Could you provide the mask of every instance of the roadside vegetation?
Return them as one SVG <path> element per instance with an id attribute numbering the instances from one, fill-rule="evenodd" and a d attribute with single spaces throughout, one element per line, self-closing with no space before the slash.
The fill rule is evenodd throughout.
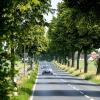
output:
<path id="1" fill-rule="evenodd" d="M 62 2 L 58 4 L 58 8 L 57 10 L 58 12 L 56 17 L 53 17 L 49 27 L 48 33 L 50 40 L 50 52 L 52 56 L 53 54 L 53 59 L 62 66 L 66 65 L 67 66 L 62 68 L 77 76 L 80 76 L 85 79 L 95 81 L 96 83 L 100 83 L 100 13 L 99 15 L 100 7 L 100 2 L 97 0 L 90 0 L 92 1 L 86 0 L 63 0 Z M 93 58 L 93 62 L 89 62 L 88 60 L 90 56 L 91 57 Z M 94 51 L 96 55 L 94 56 L 91 55 L 93 51 Z M 94 68 L 93 65 L 94 61 L 96 66 Z M 81 59 L 81 56 L 83 61 L 79 60 Z"/>
<path id="2" fill-rule="evenodd" d="M 33 62 L 38 63 L 39 58 L 42 53 L 43 58 L 47 59 L 52 60 L 52 58 L 59 63 L 63 65 L 63 64 L 67 64 L 68 68 L 70 72 L 76 74 L 85 73 L 86 77 L 86 79 L 88 79 L 92 78 L 91 71 L 91 73 L 89 73 L 88 54 L 89 54 L 93 51 L 97 52 L 99 56 L 95 58 L 96 64 L 97 66 L 95 70 L 95 74 L 93 76 L 97 79 L 99 79 L 100 71 L 100 53 L 98 50 L 100 47 L 100 4 L 99 0 L 62 0 L 62 2 L 58 4 L 57 12 L 57 16 L 52 19 L 50 23 L 47 23 L 44 17 L 44 15 L 50 13 L 48 12 L 54 13 L 55 9 L 51 9 L 51 0 L 0 0 L 0 100 L 9 100 L 9 94 L 13 93 L 15 86 L 15 85 L 14 79 L 21 68 L 19 64 L 17 68 L 16 61 L 19 61 L 23 62 L 24 66 L 23 66 L 25 69 L 26 63 L 26 62 L 28 62 L 30 67 L 26 70 L 32 69 L 33 65 Z M 80 55 L 82 54 L 84 55 L 83 60 L 84 58 L 84 66 L 82 63 L 82 72 L 80 72 L 81 67 L 80 62 Z M 74 57 L 76 52 L 77 52 L 77 60 L 76 69 L 75 66 L 75 61 Z M 28 79 L 23 77 L 22 83 L 26 82 L 26 84 L 30 84 L 25 81 Z M 48 32 L 45 27 L 46 25 L 48 28 Z M 95 81 L 95 78 L 91 79 Z M 47 54 L 47 57 L 44 55 Z M 24 72 L 25 77 L 25 73 L 26 69 Z M 92 70 L 92 65 L 91 68 Z"/>
<path id="3" fill-rule="evenodd" d="M 37 63 L 34 67 L 34 69 L 30 71 L 29 72 L 27 75 L 22 77 L 17 83 L 17 91 L 15 88 L 14 92 L 17 92 L 17 96 L 11 96 L 10 100 L 28 100 L 29 98 L 32 94 L 32 87 L 34 86 L 38 71 L 38 67 Z"/>
<path id="4" fill-rule="evenodd" d="M 95 72 L 94 68 L 95 69 L 96 69 L 94 63 L 93 63 L 87 68 L 89 68 L 88 71 L 89 69 L 88 73 L 84 73 L 83 67 L 80 67 L 79 71 L 78 69 L 77 71 L 76 67 L 72 68 L 67 66 L 68 65 L 64 65 L 60 63 L 59 63 L 56 61 L 53 62 L 57 65 L 58 68 L 63 70 L 68 73 L 72 74 L 73 76 L 77 76 L 82 78 L 83 79 L 87 80 L 100 85 L 100 75 L 96 75 Z M 80 65 L 84 66 L 83 65 L 83 62 L 81 61 Z M 91 65 L 92 65 L 92 66 L 91 67 Z"/>
<path id="5" fill-rule="evenodd" d="M 38 62 L 38 58 L 41 53 L 46 52 L 46 51 L 48 48 L 48 40 L 46 36 L 45 35 L 45 26 L 49 25 L 48 24 L 44 18 L 43 14 L 49 14 L 47 13 L 51 12 L 51 4 L 50 0 L 9 0 L 0 0 L 0 100 L 9 100 L 9 94 L 13 93 L 13 92 L 15 88 L 15 79 L 14 79 L 22 66 L 16 65 L 16 60 L 19 60 L 24 63 L 24 75 L 25 73 L 25 66 L 27 67 L 26 61 L 27 59 L 30 67 L 29 68 L 32 69 L 33 65 L 33 61 L 37 63 Z M 27 84 L 29 84 L 25 81 L 28 79 L 24 78 L 23 78 L 26 83 Z M 20 100 L 22 100 L 21 97 Z M 18 61 L 17 64 L 19 63 Z M 28 70 L 30 69 L 26 69 Z M 17 66 L 19 67 L 16 67 Z"/>

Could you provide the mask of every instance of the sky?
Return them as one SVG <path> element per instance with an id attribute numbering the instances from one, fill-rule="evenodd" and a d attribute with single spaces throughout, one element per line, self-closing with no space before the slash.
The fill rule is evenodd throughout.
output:
<path id="1" fill-rule="evenodd" d="M 60 2 L 63 0 L 51 0 L 51 4 L 53 9 L 57 9 L 57 5 L 59 1 Z M 50 12 L 48 15 L 44 15 L 45 18 L 47 22 L 50 22 L 52 19 L 53 16 Z M 56 16 L 56 14 L 53 15 Z"/>

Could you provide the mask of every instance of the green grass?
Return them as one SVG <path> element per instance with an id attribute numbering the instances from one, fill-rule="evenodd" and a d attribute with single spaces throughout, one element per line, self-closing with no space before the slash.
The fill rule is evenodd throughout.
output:
<path id="1" fill-rule="evenodd" d="M 88 72 L 90 72 L 91 74 L 91 72 L 95 74 L 96 72 L 96 68 L 95 61 L 88 61 Z M 85 70 L 84 69 L 84 61 L 82 60 L 81 59 L 79 64 L 81 71 Z M 75 62 L 75 67 L 76 65 L 76 60 Z"/>
<path id="2" fill-rule="evenodd" d="M 82 78 L 83 79 L 93 82 L 97 84 L 100 84 L 100 75 L 97 76 L 95 73 L 96 73 L 96 69 L 95 62 L 89 62 L 88 71 L 88 73 L 84 73 L 83 70 L 84 66 L 83 68 L 84 64 L 84 62 L 82 61 L 80 61 L 80 69 L 78 70 L 77 71 L 75 66 L 75 68 L 68 67 L 64 65 L 59 64 L 61 63 L 54 62 L 60 69 L 64 70 L 69 73 L 73 75 L 73 76 L 77 76 Z M 81 72 L 80 70 L 81 68 Z"/>
<path id="3" fill-rule="evenodd" d="M 95 78 L 91 79 L 91 81 L 100 85 L 100 78 L 98 79 Z M 99 75 L 99 77 L 100 77 L 100 76 Z"/>
<path id="4" fill-rule="evenodd" d="M 75 70 L 75 68 L 72 68 L 68 70 L 70 72 L 68 73 L 73 73 Z"/>
<path id="5" fill-rule="evenodd" d="M 33 85 L 35 82 L 38 70 L 37 65 L 34 70 L 31 72 L 30 77 L 31 78 L 25 77 L 23 77 L 22 80 L 19 81 L 18 86 L 18 96 L 12 97 L 11 100 L 28 100 L 32 93 L 32 89 Z"/>
<path id="6" fill-rule="evenodd" d="M 94 75 L 90 74 L 85 74 L 84 80 L 85 78 L 85 80 L 89 80 L 93 79 Z"/>

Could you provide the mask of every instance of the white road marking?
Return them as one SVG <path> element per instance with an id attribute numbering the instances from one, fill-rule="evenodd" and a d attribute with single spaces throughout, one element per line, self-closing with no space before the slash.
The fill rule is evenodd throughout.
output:
<path id="1" fill-rule="evenodd" d="M 87 98 L 89 99 L 91 98 L 87 95 L 83 95 Z"/>
<path id="2" fill-rule="evenodd" d="M 79 90 L 79 89 L 74 86 L 70 84 L 67 85 L 69 86 L 75 90 L 79 91 L 82 95 L 85 95 L 83 96 L 91 100 L 95 100 L 94 99 L 87 95 L 83 92 Z M 62 80 L 60 81 L 67 82 L 67 81 L 63 79 L 59 79 Z"/>
<path id="3" fill-rule="evenodd" d="M 89 100 L 93 100 L 95 99 L 91 99 Z"/>
<path id="4" fill-rule="evenodd" d="M 36 87 L 36 85 L 38 78 L 39 73 L 38 72 L 35 83 L 33 86 L 32 90 L 32 94 L 30 98 L 29 99 L 29 100 L 33 100 L 34 96 L 34 92 Z"/>
<path id="5" fill-rule="evenodd" d="M 59 79 L 63 82 L 67 82 L 63 79 Z"/>
<path id="6" fill-rule="evenodd" d="M 79 91 L 80 95 L 81 93 L 82 95 L 90 100 L 94 100 L 94 99 L 87 95 L 83 92 L 79 90 L 79 89 L 74 86 L 70 84 L 67 85 L 69 86 L 75 90 Z M 67 81 L 63 79 L 59 79 L 63 82 L 67 82 Z M 59 74 L 55 73 L 53 74 L 57 76 L 56 77 L 58 77 L 57 75 Z M 60 77 L 62 76 L 58 76 Z M 32 100 L 32 99 L 31 98 L 31 100 Z"/>
<path id="7" fill-rule="evenodd" d="M 84 94 L 81 90 L 80 93 L 84 95 Z"/>
<path id="8" fill-rule="evenodd" d="M 74 86 L 72 86 L 72 88 L 78 91 L 80 90 Z"/>

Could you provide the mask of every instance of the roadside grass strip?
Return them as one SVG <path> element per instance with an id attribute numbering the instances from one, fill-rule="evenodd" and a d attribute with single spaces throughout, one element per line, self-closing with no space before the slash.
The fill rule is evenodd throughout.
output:
<path id="1" fill-rule="evenodd" d="M 18 89 L 17 93 L 18 91 L 18 96 L 14 96 L 10 98 L 12 99 L 9 100 L 28 100 L 32 93 L 32 88 L 35 83 L 36 77 L 37 77 L 38 69 L 38 65 L 37 65 L 33 68 L 35 69 L 31 71 L 30 75 L 28 75 L 22 78 L 18 84 Z"/>
<path id="2" fill-rule="evenodd" d="M 67 65 L 63 65 L 55 61 L 54 64 L 56 64 L 58 68 L 63 70 L 68 73 L 72 74 L 73 76 L 77 76 L 82 78 L 83 79 L 93 82 L 99 85 L 100 85 L 100 75 L 96 75 L 96 74 L 92 72 L 92 71 L 91 69 L 88 73 L 84 73 L 82 69 L 80 70 L 81 69 L 77 70 L 76 68 L 71 68 L 70 66 L 68 67 Z"/>

